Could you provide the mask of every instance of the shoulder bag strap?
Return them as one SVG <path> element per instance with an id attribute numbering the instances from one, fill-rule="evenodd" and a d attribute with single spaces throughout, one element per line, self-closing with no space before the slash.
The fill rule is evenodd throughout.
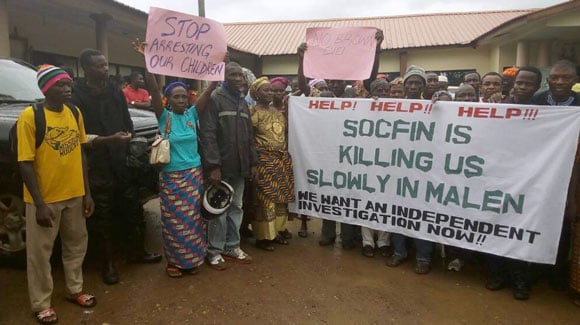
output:
<path id="1" fill-rule="evenodd" d="M 164 136 L 167 140 L 171 130 L 171 126 L 172 112 L 170 111 L 168 111 L 168 115 L 166 120 Z"/>

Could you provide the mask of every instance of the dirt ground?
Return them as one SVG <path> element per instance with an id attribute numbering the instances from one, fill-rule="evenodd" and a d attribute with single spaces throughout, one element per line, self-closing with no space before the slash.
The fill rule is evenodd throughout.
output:
<path id="1" fill-rule="evenodd" d="M 493 292 L 484 289 L 485 277 L 479 265 L 469 265 L 460 273 L 446 271 L 440 259 L 435 260 L 431 274 L 420 276 L 413 273 L 413 263 L 408 262 L 396 268 L 387 268 L 383 257 L 366 258 L 361 255 L 360 250 L 342 251 L 338 244 L 334 247 L 321 247 L 317 244 L 321 222 L 314 218 L 309 224 L 309 237 L 305 239 L 295 236 L 289 246 L 277 246 L 275 253 L 256 249 L 251 240 L 243 241 L 242 246 L 255 260 L 249 265 L 230 263 L 227 271 L 215 271 L 204 265 L 198 275 L 173 280 L 164 274 L 164 264 L 142 265 L 119 263 L 121 282 L 109 287 L 101 282 L 99 271 L 90 265 L 85 268 L 85 289 L 97 295 L 98 305 L 87 313 L 79 307 L 65 301 L 62 268 L 55 268 L 53 303 L 62 324 L 348 324 L 580 324 L 580 308 L 573 305 L 565 293 L 552 290 L 543 280 L 533 288 L 531 300 L 524 302 L 514 300 L 510 289 Z M 0 270 L 0 324 L 36 324 L 29 310 L 25 270 L 3 266 Z M 146 205 L 148 214 L 148 248 L 161 252 L 158 200 L 152 200 Z M 296 220 L 289 223 L 289 229 L 296 235 L 300 222 Z"/>

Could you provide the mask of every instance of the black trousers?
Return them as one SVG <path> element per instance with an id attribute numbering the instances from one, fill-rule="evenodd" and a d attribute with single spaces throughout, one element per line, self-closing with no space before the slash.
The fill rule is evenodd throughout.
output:
<path id="1" fill-rule="evenodd" d="M 112 168 L 108 166 L 98 166 L 90 168 L 89 179 L 92 197 L 95 203 L 95 213 L 88 219 L 89 239 L 89 245 L 94 247 L 108 260 L 113 259 L 113 252 L 121 248 L 128 255 L 140 254 L 144 252 L 144 234 L 145 226 L 143 208 L 139 199 L 138 176 L 138 171 L 127 167 Z"/>

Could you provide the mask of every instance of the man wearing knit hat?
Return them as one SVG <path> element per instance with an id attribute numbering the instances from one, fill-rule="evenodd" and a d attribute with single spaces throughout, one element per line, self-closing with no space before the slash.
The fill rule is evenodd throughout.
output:
<path id="1" fill-rule="evenodd" d="M 406 95 L 408 99 L 420 99 L 423 91 L 426 85 L 426 76 L 423 68 L 412 65 L 408 67 L 408 68 L 404 78 L 404 84 Z M 416 238 L 414 240 L 416 251 L 416 258 L 415 273 L 420 274 L 427 274 L 430 270 L 430 265 L 433 247 L 433 243 Z M 393 233 L 391 237 L 394 248 L 394 253 L 387 261 L 387 266 L 395 267 L 401 264 L 406 259 L 408 254 L 406 244 L 407 237 L 401 234 Z"/>
<path id="2" fill-rule="evenodd" d="M 46 98 L 42 106 L 26 108 L 17 121 L 18 160 L 24 184 L 24 199 L 26 203 L 27 263 L 27 279 L 32 310 L 40 323 L 57 322 L 56 312 L 51 307 L 52 282 L 50 259 L 56 236 L 60 233 L 62 244 L 62 258 L 68 299 L 82 307 L 93 307 L 96 301 L 94 296 L 82 292 L 83 286 L 82 265 L 87 247 L 87 232 L 85 219 L 92 214 L 94 206 L 88 184 L 86 163 L 81 145 L 87 142 L 82 116 L 74 105 L 65 104 L 71 100 L 71 87 L 72 79 L 63 69 L 49 65 L 42 65 L 37 74 L 38 85 Z M 37 144 L 37 128 L 46 128 L 41 142 Z M 46 125 L 37 125 L 37 114 L 41 114 Z"/>
<path id="3" fill-rule="evenodd" d="M 422 68 L 414 65 L 410 65 L 407 69 L 406 73 L 404 77 L 404 86 L 407 99 L 422 99 L 422 94 L 426 86 L 426 77 L 425 70 Z"/>

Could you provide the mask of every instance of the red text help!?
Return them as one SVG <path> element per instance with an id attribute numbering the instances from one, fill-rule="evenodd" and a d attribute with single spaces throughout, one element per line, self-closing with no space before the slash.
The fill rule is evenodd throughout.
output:
<path id="1" fill-rule="evenodd" d="M 500 109 L 493 107 L 460 106 L 458 109 L 458 116 L 467 118 L 490 119 L 514 119 L 535 120 L 539 113 L 539 109 L 533 109 L 529 108 L 525 109 L 519 108 L 514 108 Z"/>
<path id="2" fill-rule="evenodd" d="M 357 101 L 344 101 L 324 100 L 310 100 L 308 107 L 309 109 L 328 110 L 354 110 L 357 105 Z"/>

